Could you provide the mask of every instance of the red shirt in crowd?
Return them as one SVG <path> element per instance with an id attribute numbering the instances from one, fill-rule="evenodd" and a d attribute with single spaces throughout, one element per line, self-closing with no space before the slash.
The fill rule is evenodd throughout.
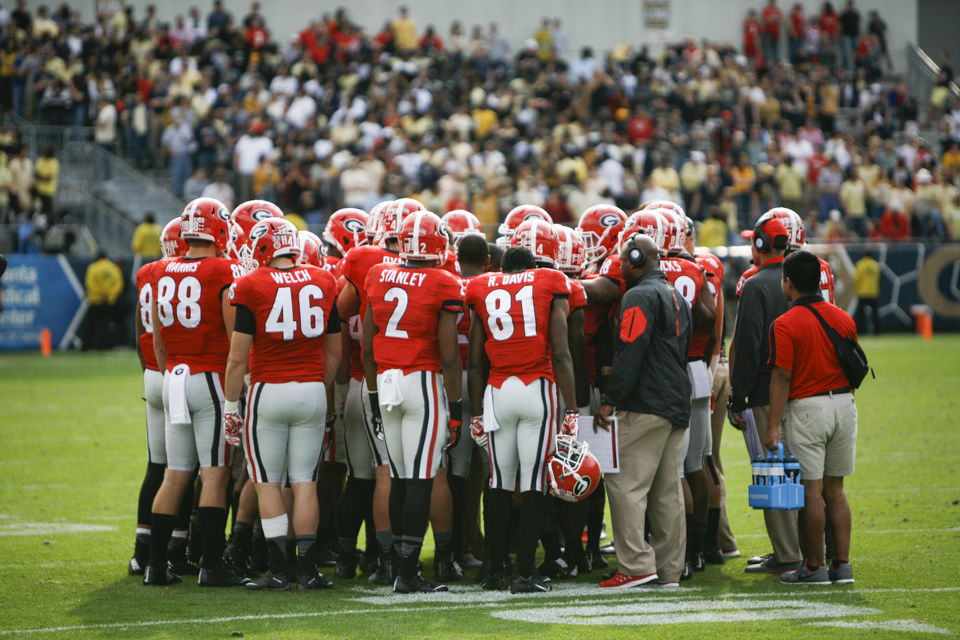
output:
<path id="1" fill-rule="evenodd" d="M 829 13 L 822 13 L 820 17 L 820 27 L 824 35 L 832 39 L 837 37 L 839 29 L 839 16 L 834 11 Z"/>
<path id="2" fill-rule="evenodd" d="M 783 18 L 782 12 L 778 6 L 774 4 L 768 4 L 762 11 L 763 25 L 764 31 L 775 39 L 779 39 L 780 29 L 780 25 Z"/>
<path id="3" fill-rule="evenodd" d="M 802 7 L 797 6 L 790 14 L 788 23 L 789 25 L 789 36 L 793 38 L 802 38 L 805 36 L 806 24 L 806 20 L 803 14 Z"/>
<path id="4" fill-rule="evenodd" d="M 909 221 L 905 214 L 901 211 L 887 209 L 882 215 L 880 222 L 880 233 L 886 238 L 895 241 L 903 241 L 909 239 L 911 231 Z"/>

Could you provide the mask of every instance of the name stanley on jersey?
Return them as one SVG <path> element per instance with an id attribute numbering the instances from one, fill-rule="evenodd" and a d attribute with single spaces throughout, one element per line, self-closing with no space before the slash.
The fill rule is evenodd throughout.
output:
<path id="1" fill-rule="evenodd" d="M 426 274 L 395 269 L 387 269 L 381 272 L 380 278 L 380 282 L 416 286 L 422 286 Z"/>

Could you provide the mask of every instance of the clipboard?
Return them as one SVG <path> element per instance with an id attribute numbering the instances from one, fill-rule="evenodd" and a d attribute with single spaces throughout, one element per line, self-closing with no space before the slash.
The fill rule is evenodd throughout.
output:
<path id="1" fill-rule="evenodd" d="M 578 423 L 579 430 L 578 439 L 588 444 L 591 452 L 597 459 L 602 473 L 618 473 L 620 464 L 618 441 L 618 420 L 615 416 L 611 416 L 609 430 L 599 429 L 594 433 L 592 416 L 581 416 Z"/>

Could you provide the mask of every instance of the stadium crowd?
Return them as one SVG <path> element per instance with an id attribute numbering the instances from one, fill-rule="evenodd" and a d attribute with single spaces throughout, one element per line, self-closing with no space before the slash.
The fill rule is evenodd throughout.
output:
<path id="1" fill-rule="evenodd" d="M 161 16 L 154 7 L 138 16 L 131 7 L 83 25 L 68 4 L 30 14 L 22 5 L 0 16 L 2 107 L 41 124 L 95 126 L 95 141 L 145 169 L 163 167 L 177 195 L 187 201 L 206 192 L 232 204 L 255 196 L 274 200 L 318 230 L 327 215 L 341 206 L 369 207 L 399 194 L 413 194 L 434 211 L 470 208 L 489 231 L 518 203 L 541 204 L 558 222 L 572 224 L 593 203 L 608 202 L 632 211 L 641 201 L 668 197 L 685 205 L 708 246 L 735 243 L 765 209 L 780 203 L 802 212 L 810 236 L 837 241 L 852 239 L 956 238 L 960 233 L 960 105 L 940 89 L 931 113 L 922 115 L 904 83 L 884 84 L 882 73 L 888 61 L 885 21 L 873 11 L 865 25 L 851 1 L 839 15 L 827 3 L 812 17 L 798 3 L 785 18 L 774 1 L 745 20 L 743 46 L 687 39 L 652 55 L 645 46 L 619 45 L 606 52 L 569 51 L 562 22 L 546 19 L 516 51 L 493 23 L 468 30 L 458 21 L 443 36 L 433 24 L 421 29 L 404 7 L 376 33 L 364 33 L 343 9 L 321 17 L 293 36 L 272 33 L 258 2 L 243 16 L 233 16 L 216 1 L 205 17 L 195 7 L 187 15 Z M 1 141 L 0 200 L 8 220 L 26 222 L 42 186 L 32 166 L 24 164 L 15 133 L 4 130 Z M 938 140 L 924 140 L 919 134 L 925 115 L 938 132 Z M 948 82 L 953 70 L 944 58 L 942 73 Z"/>

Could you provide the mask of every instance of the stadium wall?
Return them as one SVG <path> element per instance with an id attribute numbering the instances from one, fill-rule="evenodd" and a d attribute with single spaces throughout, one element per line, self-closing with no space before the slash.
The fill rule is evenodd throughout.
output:
<path id="1" fill-rule="evenodd" d="M 853 277 L 855 264 L 865 251 L 871 251 L 881 264 L 880 314 L 883 331 L 911 331 L 914 327 L 912 308 L 916 305 L 927 305 L 932 310 L 935 331 L 960 331 L 960 244 L 943 244 L 904 243 L 865 245 L 815 245 L 811 247 L 817 254 L 829 260 L 835 275 L 837 304 L 852 314 L 857 307 Z M 9 267 L 2 279 L 3 303 L 0 315 L 0 350 L 39 349 L 42 328 L 51 329 L 53 345 L 65 349 L 76 344 L 73 336 L 79 332 L 86 305 L 82 283 L 89 260 L 61 256 L 13 254 L 9 256 Z M 132 336 L 133 315 L 136 307 L 136 293 L 132 284 L 139 261 L 122 260 L 120 264 L 125 278 L 125 290 L 120 299 L 121 313 L 129 319 L 126 335 Z M 739 274 L 749 265 L 745 245 L 730 250 L 726 258 L 727 280 L 724 287 L 729 301 Z"/>
<path id="2" fill-rule="evenodd" d="M 767 0 L 601 0 L 590 2 L 579 0 L 486 0 L 469 3 L 444 0 L 404 0 L 420 32 L 428 25 L 434 25 L 438 34 L 446 41 L 452 21 L 460 20 L 468 36 L 473 26 L 497 22 L 501 32 L 508 37 L 513 51 L 517 51 L 539 26 L 543 17 L 561 17 L 568 42 L 566 55 L 571 58 L 584 46 L 591 46 L 599 54 L 623 43 L 635 45 L 648 44 L 654 51 L 665 41 L 674 41 L 689 36 L 740 45 L 742 41 L 742 22 L 749 8 L 762 9 Z M 305 28 L 308 21 L 347 6 L 350 17 L 370 33 L 378 31 L 386 21 L 395 18 L 400 2 L 381 0 L 317 0 L 310 2 L 288 0 L 283 2 L 261 2 L 263 14 L 275 40 L 285 42 L 289 36 Z M 888 39 L 895 66 L 903 70 L 907 44 L 918 40 L 918 0 L 862 0 L 857 2 L 865 26 L 867 11 L 877 9 L 888 24 Z M 135 7 L 137 17 L 143 17 L 146 5 L 155 4 L 160 20 L 172 22 L 178 14 L 186 15 L 190 6 L 197 6 L 205 17 L 213 3 L 209 0 L 123 0 L 123 4 Z M 97 4 L 121 4 L 110 0 L 83 0 L 69 3 L 80 10 L 84 23 L 90 23 Z M 224 0 L 224 5 L 238 21 L 249 11 L 250 0 Z M 803 4 L 808 14 L 819 10 L 820 0 L 806 0 Z M 658 18 L 666 18 L 665 30 L 647 25 Z M 31 10 L 42 4 L 55 5 L 48 0 L 27 0 Z M 785 15 L 794 3 L 790 0 L 780 0 L 779 4 Z M 842 11 L 845 0 L 834 0 L 834 10 Z"/>

